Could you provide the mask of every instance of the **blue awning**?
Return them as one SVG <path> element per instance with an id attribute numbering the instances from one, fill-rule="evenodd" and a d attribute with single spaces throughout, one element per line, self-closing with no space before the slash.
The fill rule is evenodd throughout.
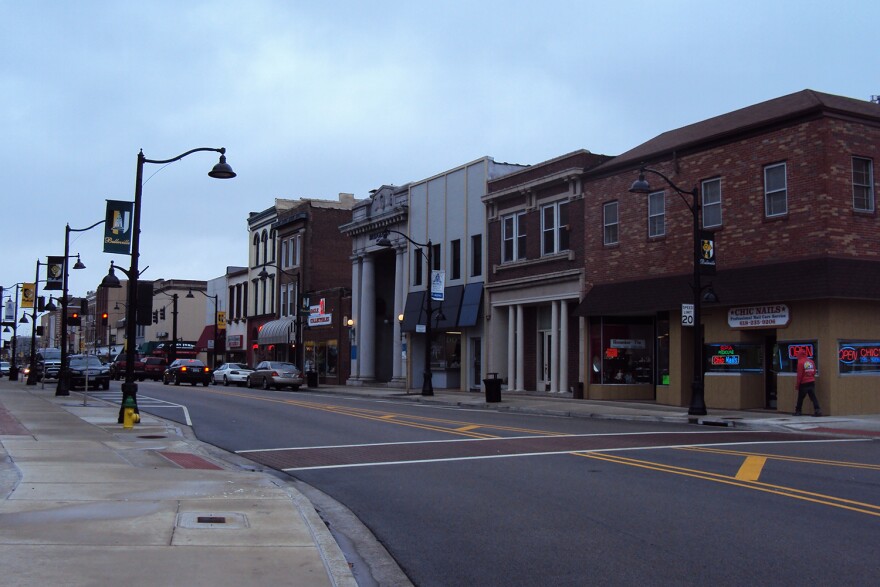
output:
<path id="1" fill-rule="evenodd" d="M 459 315 L 458 324 L 459 327 L 472 327 L 479 324 L 481 312 L 484 285 L 481 281 L 477 283 L 470 283 L 465 286 Z"/>

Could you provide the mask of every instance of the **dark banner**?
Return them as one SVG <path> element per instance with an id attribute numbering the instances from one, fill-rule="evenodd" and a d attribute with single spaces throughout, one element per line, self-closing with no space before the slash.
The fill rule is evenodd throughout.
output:
<path id="1" fill-rule="evenodd" d="M 133 202 L 107 200 L 105 221 L 104 252 L 118 254 L 131 254 Z"/>
<path id="2" fill-rule="evenodd" d="M 63 290 L 63 284 L 64 256 L 49 256 L 47 259 L 47 278 L 44 290 Z"/>
<path id="3" fill-rule="evenodd" d="M 700 273 L 703 275 L 712 276 L 716 274 L 716 250 L 714 236 L 714 232 L 700 231 L 699 265 Z"/>

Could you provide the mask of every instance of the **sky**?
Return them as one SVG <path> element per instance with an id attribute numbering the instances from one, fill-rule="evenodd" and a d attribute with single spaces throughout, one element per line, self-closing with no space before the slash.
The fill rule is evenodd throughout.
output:
<path id="1" fill-rule="evenodd" d="M 580 148 L 607 155 L 621 154 L 663 132 L 806 88 L 866 100 L 880 93 L 880 53 L 876 45 L 880 3 L 875 0 L 801 1 L 623 0 L 444 1 L 150 0 L 0 0 L 0 287 L 34 280 L 38 261 L 64 253 L 65 226 L 80 230 L 104 219 L 106 199 L 133 201 L 138 150 L 150 159 L 165 160 L 197 147 L 224 147 L 237 178 L 220 181 L 207 177 L 218 155 L 198 152 L 168 166 L 145 166 L 139 263 L 143 279 L 211 279 L 225 275 L 226 267 L 247 265 L 247 216 L 273 206 L 275 198 L 337 199 L 342 191 L 363 199 L 376 187 L 424 179 L 486 155 L 507 163 L 536 164 Z M 71 232 L 70 249 L 88 268 L 70 273 L 69 292 L 77 297 L 97 288 L 112 260 L 127 269 L 129 257 L 103 253 L 101 228 Z"/>

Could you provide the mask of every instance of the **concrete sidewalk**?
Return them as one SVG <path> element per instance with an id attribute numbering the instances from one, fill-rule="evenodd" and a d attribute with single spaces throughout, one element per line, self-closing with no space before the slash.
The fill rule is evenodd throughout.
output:
<path id="1" fill-rule="evenodd" d="M 174 424 L 145 414 L 132 431 L 116 423 L 118 407 L 91 400 L 84 407 L 81 393 L 55 398 L 53 389 L 0 380 L 0 564 L 3 586 L 59 585 L 189 585 L 240 586 L 245 585 L 356 586 L 355 579 L 339 547 L 309 501 L 294 488 L 270 474 L 247 469 L 247 462 L 197 441 Z"/>

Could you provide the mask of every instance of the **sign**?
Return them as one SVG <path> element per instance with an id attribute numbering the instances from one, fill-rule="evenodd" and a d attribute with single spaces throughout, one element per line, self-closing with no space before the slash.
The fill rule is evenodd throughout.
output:
<path id="1" fill-rule="evenodd" d="M 737 353 L 733 345 L 720 345 L 715 355 L 710 358 L 710 361 L 713 366 L 724 365 L 740 365 L 740 357 Z"/>
<path id="2" fill-rule="evenodd" d="M 646 347 L 646 343 L 644 339 L 611 339 L 610 342 L 611 348 L 620 349 L 633 349 L 644 350 Z"/>
<path id="3" fill-rule="evenodd" d="M 445 281 L 445 271 L 431 271 L 431 301 L 444 301 Z"/>
<path id="4" fill-rule="evenodd" d="M 681 311 L 681 325 L 690 327 L 694 326 L 695 316 L 695 311 L 694 304 L 682 304 Z"/>
<path id="5" fill-rule="evenodd" d="M 728 312 L 728 323 L 731 328 L 781 328 L 787 326 L 790 320 L 790 314 L 788 306 L 784 304 L 771 304 L 773 305 L 754 306 L 731 308 Z"/>
<path id="6" fill-rule="evenodd" d="M 308 327 L 317 326 L 324 326 L 332 324 L 332 314 L 313 314 L 308 317 Z"/>
<path id="7" fill-rule="evenodd" d="M 227 345 L 229 349 L 238 349 L 243 348 L 243 335 L 228 335 L 227 338 Z"/>
<path id="8" fill-rule="evenodd" d="M 132 235 L 133 202 L 111 200 L 107 200 L 104 231 L 104 253 L 130 254 Z"/>
<path id="9" fill-rule="evenodd" d="M 218 330 L 225 330 L 227 326 L 226 319 L 226 311 L 217 311 L 217 326 Z"/>
<path id="10" fill-rule="evenodd" d="M 21 291 L 21 299 L 20 308 L 33 308 L 35 300 L 35 283 L 23 283 Z"/>
<path id="11" fill-rule="evenodd" d="M 700 231 L 699 268 L 701 274 L 711 276 L 716 274 L 716 250 L 713 232 L 704 231 Z"/>
<path id="12" fill-rule="evenodd" d="M 415 332 L 418 333 L 425 333 L 426 331 L 426 325 L 424 324 L 417 324 L 415 327 Z"/>
<path id="13" fill-rule="evenodd" d="M 51 256 L 47 258 L 47 279 L 43 290 L 63 290 L 63 270 L 64 256 Z"/>

